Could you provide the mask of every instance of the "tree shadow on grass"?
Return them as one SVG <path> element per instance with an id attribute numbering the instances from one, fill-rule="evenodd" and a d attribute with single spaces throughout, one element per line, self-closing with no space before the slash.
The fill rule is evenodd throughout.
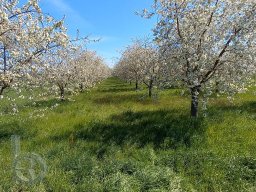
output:
<path id="1" fill-rule="evenodd" d="M 229 111 L 236 110 L 240 110 L 241 112 L 245 112 L 252 113 L 256 114 L 256 101 L 246 101 L 248 102 L 243 102 L 242 105 L 233 105 L 219 106 L 220 109 Z"/>
<path id="2" fill-rule="evenodd" d="M 127 95 L 123 94 L 117 95 L 110 94 L 103 97 L 100 97 L 93 100 L 94 103 L 99 104 L 119 104 L 125 102 L 137 102 L 141 101 L 138 99 L 140 98 L 139 95 L 135 94 L 125 94 Z"/>
<path id="3" fill-rule="evenodd" d="M 106 84 L 98 86 L 101 88 L 122 88 L 130 86 L 129 85 L 121 83 L 117 84 L 117 82 L 115 85 L 111 84 Z"/>
<path id="4" fill-rule="evenodd" d="M 36 135 L 36 130 L 32 128 L 28 127 L 25 127 L 21 126 L 18 122 L 14 122 L 12 123 L 8 123 L 0 124 L 0 140 L 6 140 L 10 139 L 12 135 L 18 135 L 24 138 L 32 137 Z"/>
<path id="5" fill-rule="evenodd" d="M 103 93 L 111 92 L 109 93 L 118 92 L 126 92 L 135 91 L 135 88 L 128 88 L 126 85 L 125 87 L 121 88 L 123 87 L 114 88 L 110 88 L 97 90 L 100 92 L 105 92 Z"/>
<path id="6" fill-rule="evenodd" d="M 202 118 L 195 119 L 191 119 L 188 115 L 181 115 L 179 111 L 161 110 L 156 111 L 148 111 L 136 112 L 128 111 L 118 115 L 113 116 L 109 119 L 108 123 L 100 122 L 93 122 L 86 126 L 81 125 L 76 127 L 76 137 L 80 139 L 90 140 L 95 141 L 102 142 L 103 145 L 115 144 L 119 145 L 130 144 L 135 144 L 142 147 L 148 144 L 152 144 L 156 148 L 164 147 L 171 148 L 176 148 L 180 146 L 190 147 L 192 144 L 194 138 L 204 138 L 204 135 L 206 127 L 204 122 Z"/>
<path id="7" fill-rule="evenodd" d="M 234 104 L 228 103 L 222 104 L 218 104 L 214 106 L 210 107 L 209 111 L 211 112 L 209 113 L 211 117 L 221 118 L 225 117 L 223 115 L 224 112 L 233 112 L 234 114 L 236 113 L 243 114 L 243 113 L 247 115 L 248 114 L 256 114 L 256 101 L 246 101 L 248 102 L 244 102 L 241 104 Z"/>
<path id="8" fill-rule="evenodd" d="M 32 103 L 33 102 L 31 102 L 25 105 L 28 107 L 32 107 L 39 108 L 49 107 L 49 108 L 57 104 L 61 104 L 63 105 L 68 103 L 69 102 L 65 100 L 63 101 L 59 100 L 61 99 L 53 98 L 55 99 L 43 100 L 39 100 Z"/>

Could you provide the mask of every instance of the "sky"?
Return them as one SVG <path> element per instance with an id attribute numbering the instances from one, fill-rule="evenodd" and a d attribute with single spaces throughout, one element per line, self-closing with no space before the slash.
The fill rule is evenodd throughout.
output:
<path id="1" fill-rule="evenodd" d="M 80 36 L 85 36 L 89 35 L 89 39 L 100 39 L 100 41 L 95 43 L 90 43 L 87 47 L 91 50 L 97 51 L 97 53 L 105 59 L 106 63 L 112 68 L 120 56 L 120 51 L 132 43 L 132 39 L 146 37 L 152 34 L 152 30 L 155 24 L 155 20 L 142 18 L 134 13 L 141 12 L 145 8 L 150 8 L 153 0 L 40 0 L 40 6 L 44 13 L 47 13 L 57 19 L 61 19 L 65 14 L 65 24 L 68 30 L 68 35 L 75 37 L 78 28 L 80 32 Z"/>

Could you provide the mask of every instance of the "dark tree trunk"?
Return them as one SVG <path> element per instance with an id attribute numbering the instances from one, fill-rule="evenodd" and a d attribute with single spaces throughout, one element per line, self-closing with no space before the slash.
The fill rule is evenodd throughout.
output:
<path id="1" fill-rule="evenodd" d="M 5 88 L 3 87 L 1 87 L 0 91 L 0 95 L 3 95 L 3 92 Z"/>
<path id="2" fill-rule="evenodd" d="M 9 87 L 10 87 L 10 84 L 7 83 L 9 82 L 2 81 L 3 84 L 0 90 L 0 95 L 3 95 L 4 90 Z M 10 80 L 10 82 L 11 84 L 12 80 Z"/>
<path id="3" fill-rule="evenodd" d="M 4 62 L 3 70 L 4 74 L 6 74 L 7 68 L 7 63 L 6 48 L 4 44 L 3 51 L 3 61 L 4 59 L 3 64 Z M 3 91 L 8 87 L 8 83 L 7 83 L 3 80 L 2 82 L 3 84 L 0 90 L 0 95 L 3 95 Z"/>
<path id="4" fill-rule="evenodd" d="M 152 96 L 153 80 L 150 80 L 148 88 L 149 94 L 150 99 Z"/>
<path id="5" fill-rule="evenodd" d="M 216 80 L 215 87 L 215 93 L 219 93 L 219 84 L 221 84 L 217 81 Z"/>
<path id="6" fill-rule="evenodd" d="M 65 99 L 65 91 L 63 87 L 61 87 L 60 90 L 60 97 L 61 101 L 64 101 Z"/>
<path id="7" fill-rule="evenodd" d="M 81 83 L 80 82 L 79 89 L 80 87 L 80 92 L 83 92 L 84 90 L 83 84 Z"/>
<path id="8" fill-rule="evenodd" d="M 6 52 L 6 48 L 4 45 L 3 51 L 3 55 L 4 59 L 3 57 L 4 61 L 4 74 L 6 74 L 7 68 L 7 61 Z"/>
<path id="9" fill-rule="evenodd" d="M 151 99 L 152 95 L 152 88 L 149 87 L 149 96 Z"/>
<path id="10" fill-rule="evenodd" d="M 191 117 L 196 117 L 194 118 L 198 117 L 198 105 L 199 101 L 198 100 L 199 96 L 198 95 L 200 91 L 200 88 L 198 87 L 195 87 L 191 88 Z"/>
<path id="11" fill-rule="evenodd" d="M 132 81 L 129 81 L 130 85 L 132 85 Z"/>
<path id="12" fill-rule="evenodd" d="M 136 79 L 135 87 L 136 85 L 135 89 L 136 88 L 137 91 L 138 89 L 138 81 Z"/>

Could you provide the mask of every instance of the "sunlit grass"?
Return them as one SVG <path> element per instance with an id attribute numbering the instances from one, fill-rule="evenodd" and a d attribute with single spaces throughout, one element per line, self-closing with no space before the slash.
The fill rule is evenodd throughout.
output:
<path id="1" fill-rule="evenodd" d="M 39 101 L 34 105 L 27 104 L 27 107 L 20 108 L 20 112 L 16 115 L 8 114 L 9 110 L 5 111 L 4 115 L 0 117 L 0 191 L 18 191 L 22 189 L 27 191 L 170 191 L 174 189 L 188 191 L 256 191 L 256 97 L 253 89 L 245 94 L 238 95 L 234 103 L 230 103 L 224 98 L 211 98 L 206 117 L 201 117 L 196 121 L 189 118 L 189 96 L 181 96 L 179 90 L 171 89 L 160 92 L 159 100 L 144 98 L 146 91 L 135 91 L 134 86 L 114 78 L 109 78 L 97 87 L 88 92 L 72 97 L 73 101 L 66 101 L 62 103 L 55 99 L 50 99 L 46 101 Z M 22 140 L 21 145 L 23 152 L 35 152 L 39 154 L 46 160 L 48 167 L 47 175 L 40 185 L 31 187 L 15 183 L 12 178 L 12 156 L 10 138 L 13 134 L 21 135 Z M 51 108 L 55 103 L 59 103 L 58 107 L 39 112 L 40 109 Z M 8 108 L 7 104 L 1 104 L 2 108 Z M 30 117 L 30 113 L 38 114 L 38 116 Z"/>

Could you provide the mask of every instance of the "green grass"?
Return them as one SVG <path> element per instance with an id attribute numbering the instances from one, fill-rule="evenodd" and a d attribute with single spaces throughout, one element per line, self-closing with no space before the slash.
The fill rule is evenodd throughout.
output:
<path id="1" fill-rule="evenodd" d="M 134 86 L 121 81 L 115 78 L 109 78 L 91 91 L 72 97 L 73 101 L 60 102 L 54 98 L 47 100 L 38 101 L 34 104 L 27 102 L 18 101 L 20 112 L 16 115 L 10 114 L 11 108 L 7 102 L 0 104 L 0 108 L 3 114 L 0 118 L 0 191 L 100 191 L 104 192 L 121 191 L 148 191 L 152 192 L 181 191 L 256 191 L 256 102 L 255 89 L 237 96 L 234 103 L 230 103 L 224 98 L 210 98 L 209 109 L 206 117 L 199 117 L 197 121 L 189 118 L 189 96 L 180 96 L 180 89 L 171 89 L 162 91 L 158 101 L 144 98 L 146 91 L 134 91 Z M 47 175 L 41 183 L 34 186 L 18 183 L 13 180 L 12 167 L 13 158 L 10 138 L 12 134 L 21 135 L 21 152 L 34 152 L 41 155 L 47 163 L 48 169 Z M 50 109 L 56 103 L 60 104 L 57 108 Z"/>

